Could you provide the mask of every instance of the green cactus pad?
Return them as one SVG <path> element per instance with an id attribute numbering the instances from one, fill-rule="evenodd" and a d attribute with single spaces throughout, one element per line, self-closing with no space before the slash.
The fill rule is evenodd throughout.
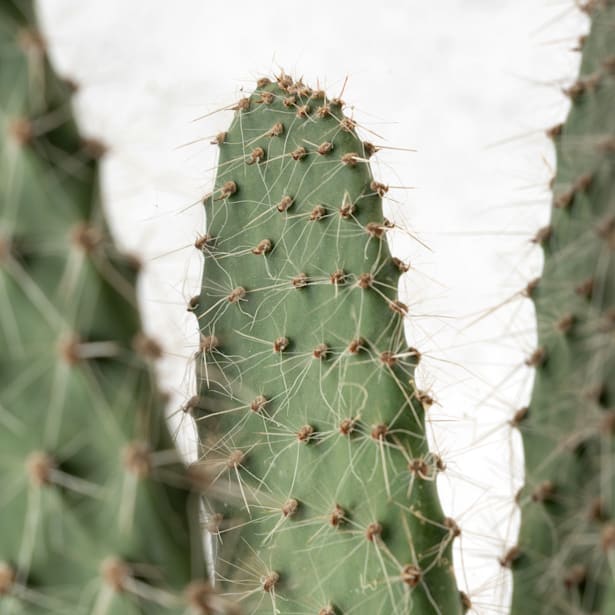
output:
<path id="1" fill-rule="evenodd" d="M 32 2 L 0 0 L 0 281 L 0 525 L 0 613 L 7 614 L 122 615 L 176 613 L 212 613 L 211 606 L 223 606 L 206 584 L 198 515 L 199 496 L 169 437 L 164 418 L 164 399 L 154 383 L 153 361 L 161 354 L 158 345 L 142 333 L 135 301 L 136 261 L 120 253 L 112 241 L 99 201 L 97 159 L 106 151 L 100 143 L 80 137 L 72 115 L 70 99 L 73 86 L 57 78 L 48 64 L 44 41 L 36 28 Z"/>
<path id="2" fill-rule="evenodd" d="M 427 449 L 425 410 L 432 400 L 414 386 L 414 370 L 421 353 L 407 345 L 403 324 L 413 311 L 397 299 L 398 280 L 406 265 L 391 257 L 385 236 L 392 226 L 383 216 L 382 199 L 388 188 L 372 178 L 368 159 L 378 149 L 358 138 L 354 121 L 343 114 L 343 103 L 282 74 L 274 81 L 261 79 L 255 92 L 239 102 L 229 131 L 218 135 L 219 163 L 214 191 L 205 200 L 208 232 L 195 243 L 205 256 L 202 294 L 190 302 L 201 327 L 201 348 L 197 360 L 199 395 L 190 405 L 202 433 L 203 465 L 223 483 L 241 491 L 244 501 L 221 509 L 211 507 L 210 527 L 219 536 L 217 565 L 222 591 L 240 602 L 246 614 L 387 615 L 391 613 L 455 615 L 463 610 L 453 575 L 451 549 L 459 528 L 443 515 L 436 492 L 436 478 L 444 463 Z"/>
<path id="3" fill-rule="evenodd" d="M 550 131 L 557 150 L 557 173 L 554 183 L 554 208 L 550 226 L 540 231 L 534 239 L 544 247 L 545 263 L 541 280 L 531 286 L 538 321 L 539 347 L 527 361 L 536 368 L 536 380 L 529 410 L 519 414 L 516 422 L 523 436 L 527 483 L 518 496 L 523 515 L 518 545 L 505 562 L 512 566 L 514 578 L 512 614 L 543 613 L 612 613 L 615 602 L 615 208 L 615 3 L 601 1 L 588 3 L 586 9 L 592 16 L 592 29 L 584 43 L 581 77 L 568 91 L 573 106 L 565 124 Z"/>

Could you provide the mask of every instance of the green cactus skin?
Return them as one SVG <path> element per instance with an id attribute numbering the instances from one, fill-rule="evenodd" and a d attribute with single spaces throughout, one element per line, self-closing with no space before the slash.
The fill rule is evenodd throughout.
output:
<path id="1" fill-rule="evenodd" d="M 238 102 L 230 130 L 217 136 L 219 163 L 214 192 L 204 199 L 208 230 L 195 244 L 205 254 L 202 293 L 190 302 L 201 327 L 201 346 L 197 361 L 199 395 L 190 406 L 202 432 L 203 464 L 224 482 L 242 490 L 244 504 L 211 510 L 211 526 L 220 533 L 218 562 L 222 591 L 238 600 L 247 614 L 265 613 L 330 615 L 455 614 L 464 611 L 452 570 L 452 541 L 460 532 L 455 522 L 444 517 L 436 492 L 436 477 L 444 463 L 427 446 L 424 409 L 431 400 L 414 386 L 413 373 L 421 355 L 404 340 L 404 320 L 411 310 L 396 299 L 399 276 L 406 266 L 390 256 L 385 236 L 391 225 L 383 218 L 382 196 L 388 188 L 374 181 L 367 161 L 377 148 L 358 139 L 353 120 L 343 115 L 343 103 L 282 74 L 274 81 L 260 79 L 254 94 Z"/>
<path id="2" fill-rule="evenodd" d="M 0 0 L 0 339 L 0 614 L 36 614 L 40 613 L 98 615 L 222 613 L 223 605 L 206 584 L 199 515 L 199 496 L 192 478 L 176 453 L 165 424 L 163 395 L 156 389 L 152 361 L 160 355 L 159 346 L 141 333 L 135 295 L 137 261 L 121 254 L 113 244 L 100 207 L 97 158 L 105 152 L 100 144 L 80 138 L 71 111 L 70 86 L 55 76 L 46 57 L 44 42 L 37 30 L 32 2 Z"/>
<path id="3" fill-rule="evenodd" d="M 519 412 L 514 421 L 522 433 L 526 468 L 526 484 L 518 496 L 523 515 L 518 544 L 502 561 L 513 568 L 514 585 L 512 614 L 570 614 L 615 612 L 615 297 L 615 2 L 590 2 L 586 7 L 592 18 L 592 29 L 584 43 L 581 77 L 568 91 L 573 105 L 565 125 L 550 131 L 556 143 L 557 169 L 554 185 L 554 207 L 550 227 L 539 232 L 535 240 L 543 245 L 545 256 L 544 272 L 539 282 L 529 286 L 535 304 L 538 324 L 538 349 L 526 362 L 536 368 L 536 379 L 529 410 Z"/>

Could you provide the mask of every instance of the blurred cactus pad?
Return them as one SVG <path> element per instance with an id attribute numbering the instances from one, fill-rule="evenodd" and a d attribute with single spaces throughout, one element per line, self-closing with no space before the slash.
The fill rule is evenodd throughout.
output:
<path id="1" fill-rule="evenodd" d="M 424 419 L 432 398 L 416 386 L 413 374 L 422 354 L 406 342 L 403 323 L 413 318 L 413 308 L 397 299 L 398 280 L 409 266 L 390 255 L 386 236 L 396 226 L 383 217 L 382 200 L 389 188 L 373 179 L 368 160 L 379 148 L 358 138 L 355 122 L 343 113 L 344 103 L 283 74 L 273 80 L 262 78 L 253 94 L 238 101 L 230 128 L 213 139 L 220 151 L 214 191 L 204 199 L 208 229 L 195 243 L 204 256 L 202 292 L 189 303 L 199 322 L 202 343 L 197 358 L 198 395 L 189 402 L 201 432 L 202 463 L 217 480 L 243 495 L 241 504 L 209 509 L 209 525 L 216 538 L 217 568 L 222 593 L 233 596 L 248 614 L 388 615 L 392 613 L 454 615 L 463 611 L 464 598 L 457 590 L 452 567 L 452 543 L 460 531 L 456 523 L 442 514 L 435 482 L 446 463 L 428 449 Z"/>
<path id="2" fill-rule="evenodd" d="M 50 67 L 44 39 L 38 31 L 31 1 L 0 0 L 0 369 L 0 610 L 1 614 L 121 615 L 171 613 L 210 613 L 219 602 L 205 582 L 198 512 L 198 495 L 172 444 L 164 419 L 165 401 L 154 380 L 153 363 L 161 354 L 160 346 L 142 332 L 134 291 L 139 263 L 115 247 L 101 209 L 98 181 L 99 159 L 107 150 L 101 142 L 80 137 L 70 108 L 74 84 L 59 79 Z"/>
<path id="3" fill-rule="evenodd" d="M 591 15 L 591 31 L 583 41 L 581 76 L 567 91 L 572 106 L 566 123 L 549 131 L 557 151 L 557 173 L 554 179 L 554 206 L 550 225 L 537 233 L 535 241 L 543 245 L 545 257 L 543 277 L 529 285 L 528 291 L 535 303 L 538 325 L 538 347 L 526 362 L 536 368 L 535 386 L 529 408 L 518 412 L 514 422 L 520 428 L 525 451 L 526 483 L 518 497 L 522 512 L 522 524 L 518 544 L 506 559 L 514 574 L 513 614 L 544 613 L 554 614 L 615 613 L 615 164 L 615 2 L 589 1 L 584 9 Z"/>

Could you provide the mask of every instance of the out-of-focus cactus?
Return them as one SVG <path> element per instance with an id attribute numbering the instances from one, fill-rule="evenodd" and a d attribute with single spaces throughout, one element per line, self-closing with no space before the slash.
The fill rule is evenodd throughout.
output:
<path id="1" fill-rule="evenodd" d="M 387 615 L 392 613 L 456 615 L 465 608 L 452 571 L 451 546 L 460 528 L 441 512 L 435 480 L 445 463 L 428 449 L 424 415 L 432 400 L 415 386 L 414 371 L 421 352 L 408 346 L 404 336 L 404 319 L 412 317 L 412 309 L 397 298 L 398 279 L 407 266 L 391 255 L 385 238 L 392 225 L 383 217 L 382 198 L 389 188 L 373 179 L 368 160 L 379 148 L 358 139 L 354 121 L 342 113 L 343 102 L 282 74 L 274 81 L 261 79 L 255 92 L 238 102 L 231 127 L 216 137 L 220 153 L 215 189 L 205 200 L 208 232 L 195 242 L 205 256 L 202 292 L 189 304 L 200 322 L 201 344 L 197 370 L 199 393 L 188 405 L 202 430 L 203 464 L 218 477 L 243 493 L 243 505 L 211 509 L 210 529 L 219 536 L 217 567 L 223 592 L 239 600 L 246 613 Z"/>
<path id="2" fill-rule="evenodd" d="M 57 78 L 49 64 L 43 39 L 37 28 L 32 4 L 29 0 L 0 0 L 0 486 L 0 613 L 103 615 L 224 612 L 224 606 L 206 583 L 195 484 L 176 453 L 164 421 L 164 398 L 154 383 L 153 364 L 162 350 L 142 332 L 136 305 L 135 286 L 138 263 L 117 250 L 104 219 L 98 191 L 98 160 L 106 150 L 99 142 L 80 137 L 71 112 L 71 85 Z"/>
<path id="3" fill-rule="evenodd" d="M 527 362 L 536 368 L 536 379 L 530 407 L 517 413 L 513 422 L 522 432 L 526 467 L 526 484 L 518 496 L 523 515 L 518 545 L 504 557 L 503 563 L 512 567 L 514 579 L 513 614 L 544 613 L 615 613 L 615 186 L 615 2 L 602 0 L 589 2 L 585 7 L 592 19 L 591 32 L 584 42 L 581 78 L 568 90 L 572 107 L 566 123 L 551 130 L 557 150 L 557 172 L 554 182 L 554 206 L 551 224 L 537 233 L 535 240 L 544 247 L 545 263 L 541 279 L 527 287 L 536 307 L 540 345 Z"/>

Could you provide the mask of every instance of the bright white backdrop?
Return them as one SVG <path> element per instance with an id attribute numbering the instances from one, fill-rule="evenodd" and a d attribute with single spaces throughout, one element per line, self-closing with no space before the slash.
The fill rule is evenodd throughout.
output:
<path id="1" fill-rule="evenodd" d="M 506 613 L 510 582 L 496 560 L 515 540 L 517 521 L 512 500 L 522 480 L 521 444 L 507 423 L 514 411 L 527 402 L 531 373 L 522 363 L 536 342 L 532 306 L 519 292 L 540 271 L 541 253 L 528 240 L 548 219 L 553 152 L 544 131 L 564 118 L 568 103 L 560 90 L 575 77 L 580 55 L 572 50 L 588 25 L 572 0 L 444 0 L 438 2 L 387 0 L 362 5 L 347 0 L 299 2 L 280 1 L 127 0 L 39 0 L 45 32 L 60 71 L 80 83 L 77 103 L 84 131 L 105 141 L 112 148 L 104 164 L 104 189 L 114 231 L 123 245 L 141 256 L 146 265 L 140 291 L 148 330 L 162 341 L 166 352 L 160 367 L 172 414 L 193 392 L 191 357 L 198 340 L 194 321 L 185 311 L 185 303 L 199 288 L 200 258 L 190 245 L 205 223 L 198 199 L 211 187 L 216 154 L 207 137 L 223 129 L 231 117 L 227 111 L 196 119 L 231 104 L 261 76 L 285 70 L 338 95 L 345 82 L 344 99 L 370 141 L 417 150 L 416 154 L 385 149 L 376 156 L 375 173 L 380 181 L 409 188 L 391 190 L 387 213 L 421 239 L 428 250 L 408 234 L 393 239 L 395 253 L 413 264 L 400 289 L 416 315 L 408 324 L 408 337 L 426 355 L 419 379 L 438 401 L 430 411 L 432 444 L 449 465 L 439 484 L 447 513 L 457 519 L 463 530 L 455 555 L 460 584 L 471 598 L 477 615 Z M 187 428 L 181 443 L 190 455 L 192 434 Z"/>

